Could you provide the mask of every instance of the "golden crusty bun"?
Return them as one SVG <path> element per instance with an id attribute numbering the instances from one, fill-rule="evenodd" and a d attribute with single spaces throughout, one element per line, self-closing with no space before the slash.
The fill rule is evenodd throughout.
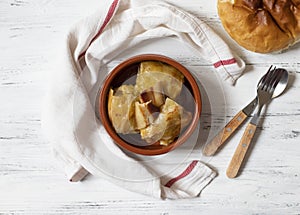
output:
<path id="1" fill-rule="evenodd" d="M 224 27 L 228 33 L 238 44 L 251 51 L 262 53 L 277 52 L 287 48 L 300 40 L 300 0 L 218 0 L 218 13 Z"/>

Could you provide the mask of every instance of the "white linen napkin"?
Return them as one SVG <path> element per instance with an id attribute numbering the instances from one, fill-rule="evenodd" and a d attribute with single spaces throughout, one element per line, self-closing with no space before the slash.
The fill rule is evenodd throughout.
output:
<path id="1" fill-rule="evenodd" d="M 51 80 L 44 107 L 42 118 L 42 127 L 49 140 L 52 142 L 55 155 L 61 162 L 70 181 L 79 181 L 89 173 L 108 180 L 126 189 L 158 198 L 168 198 L 172 199 L 196 197 L 207 184 L 216 176 L 215 172 L 198 160 L 159 164 L 160 156 L 154 156 L 153 163 L 158 162 L 157 166 L 140 161 L 138 156 L 128 154 L 116 146 L 95 116 L 95 109 L 91 92 L 100 86 L 108 72 L 105 69 L 105 65 L 112 61 L 122 52 L 135 46 L 143 41 L 154 38 L 174 37 L 197 50 L 197 54 L 211 63 L 222 78 L 232 84 L 241 74 L 245 66 L 244 62 L 232 52 L 226 44 L 203 22 L 192 15 L 167 3 L 155 2 L 146 3 L 140 0 L 113 0 L 107 8 L 101 8 L 94 14 L 80 22 L 71 29 L 65 41 L 65 45 L 59 54 L 60 62 L 51 74 Z M 166 172 L 162 171 L 167 169 L 171 170 Z"/>

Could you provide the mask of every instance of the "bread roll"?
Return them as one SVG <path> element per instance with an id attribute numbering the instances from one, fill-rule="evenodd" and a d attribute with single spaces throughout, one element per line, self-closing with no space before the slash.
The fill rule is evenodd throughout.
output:
<path id="1" fill-rule="evenodd" d="M 224 27 L 228 33 L 238 44 L 247 49 L 254 52 L 263 53 L 278 52 L 289 47 L 299 41 L 300 37 L 300 0 L 218 0 L 218 13 Z"/>

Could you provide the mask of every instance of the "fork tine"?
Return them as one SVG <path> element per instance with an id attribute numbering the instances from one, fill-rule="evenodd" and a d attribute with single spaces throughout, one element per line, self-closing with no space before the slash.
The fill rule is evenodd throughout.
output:
<path id="1" fill-rule="evenodd" d="M 272 94 L 274 91 L 277 85 L 280 81 L 283 74 L 284 74 L 284 70 L 282 69 L 277 69 L 273 71 L 272 74 L 270 74 L 264 84 L 263 88 L 261 90 L 265 91 Z"/>
<path id="2" fill-rule="evenodd" d="M 277 71 L 279 70 L 275 70 L 270 77 L 267 83 L 266 84 L 266 91 L 270 91 L 274 85 L 276 81 L 279 77 L 279 80 L 281 76 L 280 74 L 282 73 Z"/>
<path id="3" fill-rule="evenodd" d="M 271 65 L 267 72 L 262 78 L 258 85 L 261 90 L 268 90 L 266 89 L 268 84 L 270 81 L 270 80 L 273 76 L 273 74 L 276 69 L 277 68 L 272 66 L 274 65 Z"/>
<path id="4" fill-rule="evenodd" d="M 261 78 L 259 83 L 257 84 L 259 85 L 263 82 L 265 81 L 266 77 L 270 72 L 272 70 L 274 69 L 272 69 L 273 65 L 271 65 L 268 70 L 266 74 Z M 276 68 L 276 67 L 275 66 L 275 68 Z"/>
<path id="5" fill-rule="evenodd" d="M 277 72 L 276 77 L 272 84 L 271 88 L 272 88 L 274 91 L 277 85 L 280 81 L 282 76 L 283 76 L 284 72 L 284 70 L 282 69 L 278 69 L 276 70 Z"/>
<path id="6" fill-rule="evenodd" d="M 257 83 L 258 88 L 261 88 L 262 87 L 264 82 L 266 78 L 266 76 L 270 71 L 272 67 L 272 65 L 271 65 L 268 70 L 267 73 L 263 75 L 258 84 Z"/>

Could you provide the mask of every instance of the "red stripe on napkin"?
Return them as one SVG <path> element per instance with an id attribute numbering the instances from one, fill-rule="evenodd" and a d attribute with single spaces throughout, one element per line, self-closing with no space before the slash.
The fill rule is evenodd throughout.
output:
<path id="1" fill-rule="evenodd" d="M 110 7 L 108 12 L 102 25 L 97 33 L 92 39 L 89 44 L 87 48 L 84 52 L 79 55 L 78 59 L 79 59 L 85 55 L 87 50 L 94 41 L 103 31 L 107 24 L 108 24 L 114 13 L 117 5 L 118 5 L 119 0 L 114 0 Z"/>
<path id="2" fill-rule="evenodd" d="M 215 68 L 217 68 L 221 66 L 222 64 L 223 66 L 233 64 L 237 62 L 235 58 L 231 58 L 233 59 L 223 60 L 219 61 L 213 64 Z"/>
<path id="3" fill-rule="evenodd" d="M 192 161 L 192 162 L 181 174 L 174 178 L 173 178 L 167 182 L 164 186 L 166 187 L 170 187 L 177 181 L 185 177 L 190 174 L 198 162 L 199 161 Z"/>

